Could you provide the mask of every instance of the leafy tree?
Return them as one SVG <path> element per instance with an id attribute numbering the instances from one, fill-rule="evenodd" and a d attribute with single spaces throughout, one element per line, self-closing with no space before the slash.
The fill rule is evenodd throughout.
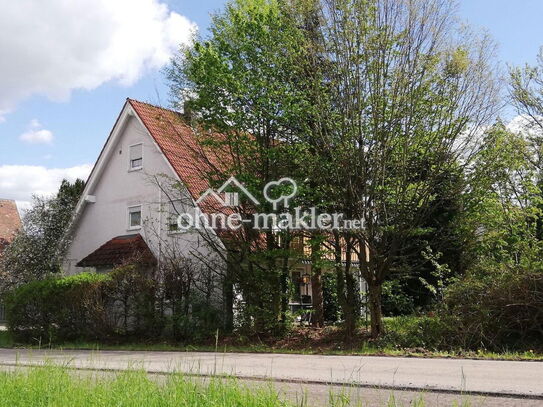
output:
<path id="1" fill-rule="evenodd" d="M 78 179 L 73 184 L 64 179 L 57 193 L 53 198 L 34 197 L 32 208 L 27 211 L 23 217 L 23 228 L 4 252 L 0 262 L 0 278 L 2 289 L 8 288 L 14 285 L 44 278 L 51 274 L 59 272 L 62 258 L 70 239 L 65 239 L 67 228 L 73 216 L 73 212 L 84 187 L 84 182 Z"/>
<path id="2" fill-rule="evenodd" d="M 168 70 L 174 105 L 182 105 L 198 118 L 195 128 L 200 130 L 199 141 L 206 151 L 221 156 L 203 169 L 201 175 L 213 185 L 218 185 L 233 175 L 247 186 L 262 204 L 258 211 L 269 213 L 275 210 L 261 197 L 263 188 L 268 182 L 285 177 L 303 179 L 302 162 L 307 155 L 303 146 L 296 142 L 302 123 L 300 119 L 310 107 L 300 84 L 300 74 L 297 62 L 304 51 L 304 38 L 300 30 L 285 12 L 281 2 L 270 0 L 237 0 L 228 4 L 223 12 L 214 16 L 208 40 L 195 40 L 194 46 L 181 52 Z M 293 237 L 288 229 L 278 233 L 270 229 L 262 233 L 252 230 L 251 225 L 245 225 L 239 234 L 222 235 L 222 239 L 230 250 L 224 259 L 229 263 L 230 280 L 243 294 L 244 306 L 257 331 L 279 328 L 287 322 L 290 245 Z M 239 210 L 242 216 L 247 216 L 255 210 L 249 202 L 243 202 Z M 211 236 L 207 240 L 221 252 L 223 246 L 214 244 Z"/>
<path id="3" fill-rule="evenodd" d="M 330 129 L 320 151 L 321 156 L 327 158 L 328 164 L 323 181 L 329 185 L 332 199 L 338 209 L 349 217 L 363 219 L 366 225 L 363 230 L 344 232 L 342 237 L 361 261 L 361 272 L 368 284 L 372 335 L 379 336 L 383 331 L 381 304 L 382 285 L 391 274 L 402 255 L 424 233 L 436 206 L 440 203 L 435 193 L 447 173 L 470 162 L 473 145 L 481 126 L 494 116 L 498 86 L 493 77 L 491 62 L 492 42 L 487 38 L 478 38 L 455 28 L 452 3 L 448 1 L 326 0 L 320 2 L 322 30 L 326 39 L 326 56 L 331 62 L 329 75 L 330 91 L 333 108 L 328 122 Z"/>

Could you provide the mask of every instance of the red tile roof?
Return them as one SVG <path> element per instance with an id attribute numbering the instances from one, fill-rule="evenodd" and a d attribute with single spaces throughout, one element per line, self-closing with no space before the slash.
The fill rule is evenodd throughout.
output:
<path id="1" fill-rule="evenodd" d="M 16 233 L 22 226 L 20 217 L 17 208 L 15 201 L 9 200 L 0 200 L 0 250 L 12 241 Z"/>
<path id="2" fill-rule="evenodd" d="M 212 164 L 208 162 L 199 146 L 193 130 L 188 126 L 180 113 L 134 100 L 127 100 L 134 109 L 151 135 L 154 139 L 173 168 L 181 179 L 186 185 L 193 198 L 197 199 L 209 186 L 203 174 L 212 168 Z"/>
<path id="3" fill-rule="evenodd" d="M 172 167 L 188 190 L 195 201 L 210 187 L 209 177 L 214 174 L 219 174 L 224 166 L 223 161 L 229 160 L 227 152 L 211 151 L 203 148 L 194 129 L 189 126 L 181 113 L 131 99 L 127 99 L 153 138 Z M 210 197 L 199 204 L 200 208 L 205 212 L 212 213 L 221 212 L 230 213 L 231 209 L 223 207 L 214 199 Z M 223 137 L 219 134 L 213 134 L 214 137 Z"/>
<path id="4" fill-rule="evenodd" d="M 140 234 L 134 234 L 115 237 L 106 243 L 77 263 L 76 267 L 103 267 L 116 266 L 122 264 L 127 261 L 132 261 L 136 260 L 145 264 L 155 264 L 157 260 Z"/>

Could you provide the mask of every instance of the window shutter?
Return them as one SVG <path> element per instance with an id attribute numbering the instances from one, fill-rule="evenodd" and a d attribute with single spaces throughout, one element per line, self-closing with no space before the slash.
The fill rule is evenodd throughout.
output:
<path id="1" fill-rule="evenodd" d="M 138 144 L 130 147 L 130 161 L 140 159 L 142 158 L 142 144 Z"/>

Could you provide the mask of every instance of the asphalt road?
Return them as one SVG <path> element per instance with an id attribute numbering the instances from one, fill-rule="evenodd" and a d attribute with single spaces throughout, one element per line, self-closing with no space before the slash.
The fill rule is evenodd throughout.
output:
<path id="1" fill-rule="evenodd" d="M 42 364 L 48 362 L 67 364 L 75 368 L 106 370 L 122 370 L 130 368 L 143 368 L 152 373 L 163 373 L 180 372 L 197 375 L 231 375 L 249 381 L 270 380 L 284 383 L 289 388 L 300 385 L 317 386 L 334 386 L 339 389 L 369 388 L 388 395 L 392 391 L 415 393 L 426 392 L 444 395 L 464 395 L 469 394 L 473 397 L 528 397 L 533 405 L 543 405 L 543 362 L 490 361 L 458 359 L 345 356 L 296 355 L 280 354 L 201 353 L 193 352 L 70 351 L 0 349 L 0 365 L 9 366 Z M 520 405 L 515 403 L 507 404 L 503 398 L 504 403 L 495 405 Z"/>

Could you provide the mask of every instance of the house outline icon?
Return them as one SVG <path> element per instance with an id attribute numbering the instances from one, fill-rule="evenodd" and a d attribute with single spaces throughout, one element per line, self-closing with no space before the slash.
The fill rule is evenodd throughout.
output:
<path id="1" fill-rule="evenodd" d="M 260 205 L 260 202 L 232 175 L 227 181 L 223 183 L 221 187 L 215 191 L 211 188 L 209 188 L 196 200 L 196 204 L 202 202 L 206 197 L 211 196 L 218 202 L 223 206 L 228 207 L 234 207 L 239 206 L 239 192 L 225 192 L 223 191 L 232 184 L 237 188 L 256 205 Z M 224 199 L 219 195 L 224 192 L 225 195 Z"/>

